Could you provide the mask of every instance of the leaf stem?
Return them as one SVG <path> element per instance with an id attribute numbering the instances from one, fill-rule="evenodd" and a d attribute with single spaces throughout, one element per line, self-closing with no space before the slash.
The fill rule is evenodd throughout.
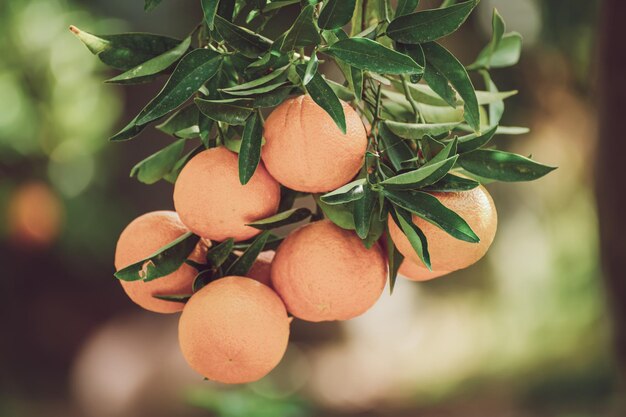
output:
<path id="1" fill-rule="evenodd" d="M 417 103 L 412 96 L 410 92 L 410 89 L 406 75 L 402 75 L 401 80 L 402 78 L 402 84 L 406 98 L 409 102 L 412 108 L 415 115 L 416 121 L 418 123 L 422 122 L 423 118 L 421 112 Z"/>

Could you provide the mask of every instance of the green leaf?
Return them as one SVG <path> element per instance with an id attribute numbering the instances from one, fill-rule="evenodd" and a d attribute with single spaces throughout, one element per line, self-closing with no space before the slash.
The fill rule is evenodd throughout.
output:
<path id="1" fill-rule="evenodd" d="M 249 107 L 245 107 L 235 103 L 242 103 L 242 100 L 238 99 L 212 100 L 207 100 L 196 98 L 194 101 L 202 113 L 211 119 L 219 122 L 223 122 L 232 125 L 244 125 L 254 110 Z"/>
<path id="2" fill-rule="evenodd" d="M 247 29 L 233 24 L 219 15 L 215 15 L 214 22 L 217 31 L 229 45 L 240 52 L 245 56 L 251 58 L 257 58 L 269 49 L 273 43 L 270 40 Z"/>
<path id="3" fill-rule="evenodd" d="M 116 69 L 124 71 L 131 69 L 174 48 L 182 42 L 180 40 L 164 36 L 144 33 L 130 33 L 111 35 L 94 35 L 81 30 L 74 26 L 70 26 L 70 30 L 86 45 L 88 49 L 104 63 Z"/>
<path id="4" fill-rule="evenodd" d="M 436 136 L 441 134 L 448 133 L 456 127 L 459 123 L 437 123 L 433 124 L 419 123 L 421 124 L 413 123 L 405 123 L 388 120 L 384 122 L 387 128 L 388 127 L 390 131 L 399 136 L 406 139 L 420 139 L 427 135 L 431 135 Z"/>
<path id="5" fill-rule="evenodd" d="M 228 258 L 233 250 L 234 246 L 234 239 L 230 238 L 215 246 L 210 248 L 206 256 L 207 261 L 212 267 L 217 268 L 221 267 Z"/>
<path id="6" fill-rule="evenodd" d="M 238 158 L 239 175 L 240 183 L 243 185 L 247 184 L 252 177 L 258 165 L 260 160 L 263 135 L 263 122 L 261 116 L 258 112 L 254 112 L 247 120 L 243 131 L 240 150 Z"/>
<path id="7" fill-rule="evenodd" d="M 278 78 L 281 79 L 285 76 L 286 71 L 290 66 L 284 66 L 286 67 L 279 68 L 268 74 L 264 76 L 257 78 L 245 83 L 222 89 L 223 92 L 230 93 L 244 91 L 249 90 L 253 90 L 259 87 L 270 83 Z"/>
<path id="8" fill-rule="evenodd" d="M 139 181 L 146 184 L 152 184 L 157 182 L 170 172 L 180 157 L 184 148 L 185 140 L 178 140 L 136 164 L 131 170 L 130 175 L 132 177 L 136 176 Z"/>
<path id="9" fill-rule="evenodd" d="M 366 183 L 362 187 L 362 197 L 354 202 L 354 212 L 353 214 L 355 226 L 355 230 L 358 236 L 362 239 L 366 239 L 369 234 L 373 211 L 378 197 L 377 193 L 373 191 L 370 185 Z"/>
<path id="10" fill-rule="evenodd" d="M 197 49 L 184 56 L 181 60 L 163 88 L 159 93 L 138 115 L 135 122 L 136 125 L 144 125 L 161 117 L 178 107 L 186 101 L 208 80 L 216 74 L 222 61 L 222 57 L 216 52 L 206 49 Z"/>
<path id="11" fill-rule="evenodd" d="M 435 183 L 445 176 L 452 168 L 457 161 L 458 155 L 456 155 L 441 161 L 431 164 L 425 165 L 415 170 L 400 174 L 382 181 L 381 184 L 389 188 L 400 189 L 407 188 L 411 189 L 424 187 Z"/>
<path id="12" fill-rule="evenodd" d="M 393 220 L 406 236 L 422 263 L 430 270 L 432 270 L 431 262 L 428 247 L 427 238 L 419 227 L 413 222 L 411 214 L 406 210 L 396 207 L 395 206 L 394 211 L 391 212 Z"/>
<path id="13" fill-rule="evenodd" d="M 302 83 L 304 86 L 308 85 L 310 81 L 311 81 L 318 70 L 319 61 L 316 53 L 313 53 L 310 58 L 308 63 L 307 63 L 303 78 L 302 79 Z"/>
<path id="14" fill-rule="evenodd" d="M 162 1 L 163 0 L 145 0 L 144 5 L 144 10 L 146 11 L 150 11 L 159 5 Z"/>
<path id="15" fill-rule="evenodd" d="M 394 242 L 391 238 L 389 233 L 386 234 L 386 239 L 387 257 L 389 273 L 390 293 L 392 293 L 395 287 L 395 283 L 397 279 L 398 271 L 404 259 L 404 257 L 397 249 Z"/>
<path id="16" fill-rule="evenodd" d="M 165 301 L 167 301 L 185 303 L 190 299 L 192 295 L 191 294 L 169 295 L 159 295 L 157 294 L 152 296 L 155 298 Z"/>
<path id="17" fill-rule="evenodd" d="M 168 275 L 178 270 L 185 260 L 193 251 L 200 237 L 190 232 L 184 234 L 172 242 L 164 246 L 151 255 L 138 262 L 124 268 L 118 271 L 114 274 L 116 278 L 125 281 L 137 281 L 142 280 L 146 282 Z"/>
<path id="18" fill-rule="evenodd" d="M 214 29 L 214 21 L 217 11 L 219 3 L 219 0 L 201 0 L 201 3 L 204 16 L 204 20 L 209 29 L 212 30 Z"/>
<path id="19" fill-rule="evenodd" d="M 220 277 L 216 270 L 211 269 L 207 269 L 198 273 L 194 279 L 192 286 L 193 293 L 195 293 L 216 279 Z"/>
<path id="20" fill-rule="evenodd" d="M 346 122 L 344 110 L 341 102 L 333 90 L 322 76 L 317 72 L 305 87 L 313 100 L 328 113 L 342 133 L 346 135 Z M 302 66 L 298 65 L 296 69 L 301 79 L 304 79 L 306 68 Z"/>
<path id="21" fill-rule="evenodd" d="M 325 194 L 320 197 L 321 201 L 329 205 L 334 205 L 343 204 L 358 200 L 363 197 L 364 190 L 364 186 L 366 183 L 366 179 L 357 179 L 335 190 Z"/>
<path id="22" fill-rule="evenodd" d="M 291 85 L 286 85 L 286 86 L 278 88 L 272 91 L 266 93 L 255 95 L 253 98 L 252 107 L 257 108 L 267 108 L 276 106 L 280 104 L 291 94 L 294 87 Z"/>
<path id="23" fill-rule="evenodd" d="M 445 160 L 453 156 L 457 153 L 458 147 L 458 140 L 459 139 L 455 138 L 442 148 L 441 151 L 437 152 L 435 156 L 430 159 L 424 166 L 424 167 L 436 164 Z M 428 145 L 431 146 L 431 144 Z"/>
<path id="24" fill-rule="evenodd" d="M 392 203 L 405 209 L 440 228 L 452 236 L 460 240 L 474 243 L 479 242 L 478 236 L 474 233 L 469 225 L 457 214 L 443 205 L 437 198 L 427 193 L 419 191 L 409 191 L 384 189 L 383 193 Z"/>
<path id="25" fill-rule="evenodd" d="M 263 249 L 270 235 L 268 231 L 262 232 L 244 252 L 226 271 L 225 275 L 246 276 L 246 275 Z"/>
<path id="26" fill-rule="evenodd" d="M 311 216 L 312 214 L 310 210 L 306 208 L 294 208 L 261 220 L 256 221 L 247 225 L 260 230 L 269 230 L 299 222 Z"/>
<path id="27" fill-rule="evenodd" d="M 197 106 L 193 103 L 187 105 L 172 115 L 162 123 L 156 126 L 157 129 L 169 135 L 176 135 L 176 133 L 193 127 L 198 125 L 198 120 L 199 114 Z"/>
<path id="28" fill-rule="evenodd" d="M 167 181 L 174 184 L 180 172 L 189 160 L 202 151 L 206 148 L 202 145 L 200 145 L 195 148 L 186 154 L 181 158 L 176 163 L 170 173 L 163 177 Z"/>
<path id="29" fill-rule="evenodd" d="M 189 37 L 184 40 L 176 47 L 135 67 L 117 76 L 105 81 L 106 83 L 119 84 L 127 84 L 140 83 L 152 80 L 155 76 L 164 71 L 181 58 L 189 48 L 191 44 L 191 38 Z"/>
<path id="30" fill-rule="evenodd" d="M 340 99 L 344 101 L 351 101 L 356 99 L 354 92 L 348 88 L 342 85 L 331 80 L 326 80 L 327 83 L 336 95 Z"/>
<path id="31" fill-rule="evenodd" d="M 516 32 L 511 32 L 504 35 L 503 36 L 496 49 L 490 55 L 484 50 L 480 53 L 475 62 L 468 67 L 468 69 L 473 70 L 483 68 L 502 68 L 512 66 L 518 63 L 521 54 L 522 44 L 522 36 Z"/>
<path id="32" fill-rule="evenodd" d="M 419 4 L 419 0 L 398 0 L 395 16 L 395 18 L 409 14 L 413 13 Z"/>
<path id="33" fill-rule="evenodd" d="M 329 47 L 324 52 L 329 55 L 339 59 L 356 68 L 382 74 L 417 74 L 422 73 L 424 69 L 408 56 L 393 50 L 375 41 L 365 38 L 350 38 L 348 39 L 340 40 Z"/>
<path id="34" fill-rule="evenodd" d="M 466 153 L 480 148 L 490 142 L 497 130 L 498 126 L 497 125 L 492 127 L 484 133 L 479 135 L 479 134 L 474 133 L 464 136 L 458 138 L 458 153 Z"/>
<path id="35" fill-rule="evenodd" d="M 350 204 L 346 204 L 330 205 L 322 201 L 319 197 L 315 197 L 316 202 L 323 212 L 326 217 L 335 224 L 340 227 L 347 230 L 355 230 L 355 224 L 353 216 L 353 210 Z"/>
<path id="36" fill-rule="evenodd" d="M 284 39 L 280 50 L 283 52 L 288 52 L 300 47 L 304 47 L 314 45 L 318 45 L 321 41 L 320 35 L 314 21 L 314 16 L 315 6 L 311 4 L 303 8 L 301 12 L 287 33 Z"/>
<path id="37" fill-rule="evenodd" d="M 491 59 L 493 54 L 497 49 L 501 41 L 505 31 L 505 23 L 498 11 L 494 7 L 492 18 L 492 36 L 489 43 L 479 54 L 475 62 L 468 67 L 468 69 L 479 68 L 489 68 Z"/>
<path id="38" fill-rule="evenodd" d="M 275 0 L 268 4 L 263 8 L 263 11 L 266 12 L 277 10 L 284 7 L 292 5 L 298 3 L 300 3 L 300 0 Z"/>
<path id="39" fill-rule="evenodd" d="M 415 156 L 415 152 L 410 147 L 408 143 L 402 138 L 396 135 L 388 128 L 386 124 L 379 124 L 379 134 L 383 147 L 382 151 L 389 159 L 395 169 L 400 170 L 404 168 L 403 162 L 411 159 Z M 417 164 L 413 163 L 408 165 L 407 168 L 415 168 Z"/>
<path id="40" fill-rule="evenodd" d="M 434 192 L 459 192 L 468 191 L 478 187 L 481 184 L 476 181 L 469 179 L 461 177 L 449 173 L 435 183 L 431 185 L 422 188 L 423 191 Z"/>
<path id="41" fill-rule="evenodd" d="M 479 0 L 470 0 L 446 8 L 434 9 L 420 11 L 395 18 L 389 25 L 386 32 L 389 37 L 395 41 L 410 44 L 419 44 L 436 40 L 455 32 L 465 21 L 476 5 L 478 4 Z"/>
<path id="42" fill-rule="evenodd" d="M 528 158 L 515 154 L 501 151 L 480 149 L 461 155 L 457 163 L 467 171 L 478 176 L 490 179 L 507 182 L 530 181 L 540 178 L 557 168 L 540 164 Z"/>
<path id="43" fill-rule="evenodd" d="M 464 116 L 469 125 L 477 132 L 480 127 L 480 122 L 479 107 L 474 88 L 472 83 L 464 67 L 447 49 L 436 43 L 427 43 L 422 45 L 426 57 L 427 63 L 425 74 L 425 79 L 430 86 L 447 101 L 450 99 L 448 89 L 441 87 L 439 76 L 444 77 L 455 89 L 464 100 Z M 438 74 L 434 79 L 432 74 Z M 450 105 L 454 106 L 453 101 Z M 437 82 L 433 82 L 436 78 Z"/>
<path id="44" fill-rule="evenodd" d="M 318 21 L 319 27 L 323 29 L 336 29 L 342 27 L 351 21 L 351 19 L 355 10 L 356 0 L 329 0 L 321 11 Z"/>

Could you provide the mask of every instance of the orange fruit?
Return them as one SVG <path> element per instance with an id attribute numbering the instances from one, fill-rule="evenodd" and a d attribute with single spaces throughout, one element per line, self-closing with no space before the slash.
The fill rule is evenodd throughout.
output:
<path id="1" fill-rule="evenodd" d="M 252 266 L 248 273 L 248 277 L 253 279 L 267 286 L 271 287 L 271 266 L 275 255 L 275 251 L 271 250 L 261 252 Z"/>
<path id="2" fill-rule="evenodd" d="M 211 380 L 232 384 L 252 382 L 260 379 L 270 372 L 280 361 L 284 354 L 288 343 L 290 319 L 283 303 L 276 293 L 266 286 L 250 278 L 230 276 L 212 282 L 193 295 L 185 307 L 179 321 L 179 343 L 184 357 L 192 369 Z"/>
<path id="3" fill-rule="evenodd" d="M 181 171 L 175 184 L 174 193 L 174 205 L 182 221 L 191 231 L 205 238 L 218 241 L 233 238 L 237 241 L 246 240 L 260 233 L 260 230 L 245 225 L 276 214 L 280 200 L 280 185 L 268 173 L 263 164 L 259 164 L 254 175 L 246 185 L 241 185 L 239 180 L 237 155 L 223 147 L 219 147 L 206 150 L 198 154 L 189 161 Z"/>
<path id="4" fill-rule="evenodd" d="M 355 232 L 342 229 L 327 219 L 308 224 L 291 233 L 278 248 L 271 269 L 272 284 L 277 293 L 281 296 L 291 314 L 301 319 L 313 322 L 350 319 L 364 313 L 378 300 L 386 283 L 387 275 L 387 266 L 380 247 L 376 244 L 370 249 L 366 248 Z"/>
<path id="5" fill-rule="evenodd" d="M 484 187 L 481 186 L 469 191 L 452 193 L 432 193 L 445 206 L 455 212 L 464 219 L 480 239 L 479 243 L 472 243 L 459 240 L 453 237 L 438 227 L 426 221 L 415 215 L 412 216 L 413 221 L 423 232 L 427 238 L 432 268 L 435 271 L 453 271 L 465 268 L 475 263 L 485 255 L 494 239 L 497 227 L 497 212 L 493 201 L 490 195 Z M 388 220 L 389 233 L 398 250 L 409 260 L 419 266 L 425 267 L 406 237 L 390 216 Z"/>
<path id="6" fill-rule="evenodd" d="M 406 259 L 401 263 L 398 273 L 407 279 L 414 281 L 425 281 L 433 279 L 449 274 L 451 272 L 430 271 L 424 267 L 414 263 L 410 260 Z"/>
<path id="7" fill-rule="evenodd" d="M 131 222 L 122 232 L 117 243 L 115 255 L 115 264 L 116 270 L 120 270 L 149 256 L 162 247 L 188 232 L 176 213 L 172 211 L 156 211 L 142 215 Z M 183 310 L 184 303 L 163 300 L 153 297 L 157 295 L 180 295 L 192 293 L 192 285 L 197 273 L 196 269 L 184 263 L 178 270 L 168 275 L 148 282 L 140 281 L 120 281 L 123 288 L 132 301 L 148 310 L 161 313 L 173 313 Z M 204 262 L 205 251 L 204 246 L 201 242 L 188 258 L 200 263 Z"/>
<path id="8" fill-rule="evenodd" d="M 342 102 L 346 119 L 347 133 L 343 134 L 329 115 L 313 101 L 309 94 L 286 100 L 273 111 L 265 122 L 264 135 L 266 142 L 262 149 L 262 157 L 268 172 L 282 184 L 291 189 L 304 192 L 317 193 L 331 191 L 349 182 L 361 170 L 368 141 L 365 128 L 358 114 L 347 103 Z"/>
<path id="9" fill-rule="evenodd" d="M 46 184 L 42 182 L 31 182 L 20 186 L 10 197 L 7 212 L 7 221 L 9 234 L 17 244 L 32 247 L 47 247 L 55 241 L 61 230 L 64 214 L 63 204 L 55 192 Z"/>

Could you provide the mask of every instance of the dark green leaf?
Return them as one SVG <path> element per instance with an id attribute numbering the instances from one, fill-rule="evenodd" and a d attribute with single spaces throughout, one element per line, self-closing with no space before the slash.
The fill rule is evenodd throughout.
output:
<path id="1" fill-rule="evenodd" d="M 124 268 L 118 271 L 114 274 L 118 279 L 125 281 L 137 281 L 142 280 L 146 282 L 168 275 L 178 270 L 185 260 L 193 251 L 200 237 L 190 232 L 181 236 L 172 242 L 166 245 L 148 257 L 138 262 Z"/>
<path id="2" fill-rule="evenodd" d="M 344 110 L 342 104 L 333 90 L 322 76 L 317 72 L 312 78 L 310 82 L 306 85 L 306 89 L 313 100 L 329 114 L 344 135 L 346 132 L 346 123 Z M 298 65 L 296 68 L 301 79 L 304 79 L 306 67 Z"/>
<path id="3" fill-rule="evenodd" d="M 492 139 L 496 132 L 498 125 L 492 127 L 487 131 L 481 135 L 474 133 L 465 136 L 459 137 L 458 142 L 458 153 L 466 153 L 480 148 L 488 143 Z"/>
<path id="4" fill-rule="evenodd" d="M 198 273 L 195 278 L 192 285 L 192 291 L 195 293 L 214 280 L 219 278 L 219 274 L 217 274 L 215 270 L 211 269 L 207 269 Z"/>
<path id="5" fill-rule="evenodd" d="M 131 170 L 130 175 L 132 177 L 136 176 L 139 181 L 146 184 L 152 184 L 158 181 L 171 171 L 178 160 L 184 148 L 185 140 L 178 140 L 136 164 Z"/>
<path id="6" fill-rule="evenodd" d="M 87 47 L 96 56 L 104 63 L 114 68 L 124 71 L 131 69 L 174 48 L 180 44 L 181 40 L 176 39 L 164 36 L 144 33 L 130 33 L 111 35 L 94 35 L 81 30 L 71 25 L 70 29 Z"/>
<path id="7" fill-rule="evenodd" d="M 470 0 L 442 9 L 433 9 L 420 11 L 395 18 L 388 27 L 386 32 L 389 37 L 396 41 L 409 44 L 419 44 L 436 40 L 455 32 L 465 21 L 476 5 L 478 4 L 479 0 Z"/>
<path id="8" fill-rule="evenodd" d="M 264 248 L 265 244 L 270 236 L 269 232 L 263 231 L 244 252 L 227 270 L 225 275 L 245 276 L 254 263 L 260 253 Z"/>
<path id="9" fill-rule="evenodd" d="M 198 109 L 195 104 L 191 103 L 172 115 L 162 123 L 156 126 L 157 129 L 169 135 L 174 135 L 178 132 L 189 128 L 198 125 Z"/>
<path id="10" fill-rule="evenodd" d="M 206 256 L 207 262 L 214 268 L 218 268 L 222 266 L 229 256 L 233 250 L 234 246 L 234 239 L 230 238 L 209 249 Z"/>
<path id="11" fill-rule="evenodd" d="M 307 63 L 305 72 L 302 80 L 302 84 L 305 86 L 312 80 L 318 69 L 318 64 L 319 62 L 316 53 L 313 53 L 310 58 L 308 63 Z"/>
<path id="12" fill-rule="evenodd" d="M 224 89 L 221 90 L 224 92 L 230 93 L 248 90 L 253 90 L 261 86 L 268 84 L 272 81 L 279 79 L 283 79 L 288 68 L 288 66 L 284 66 L 286 67 L 279 68 L 268 74 L 262 77 L 256 78 L 251 81 Z"/>
<path id="13" fill-rule="evenodd" d="M 398 50 L 412 58 L 417 64 L 423 68 L 426 66 L 426 61 L 424 53 L 422 47 L 419 45 L 413 45 L 397 43 Z M 413 84 L 418 83 L 422 79 L 423 73 L 418 74 L 410 74 L 410 79 Z"/>
<path id="14" fill-rule="evenodd" d="M 245 107 L 234 103 L 242 103 L 242 101 L 237 99 L 215 100 L 205 100 L 197 98 L 196 97 L 195 102 L 201 112 L 208 117 L 213 120 L 226 123 L 232 125 L 244 125 L 246 121 L 253 111 L 253 109 L 249 107 Z"/>
<path id="15" fill-rule="evenodd" d="M 212 30 L 214 29 L 214 21 L 217 11 L 219 3 L 219 0 L 201 0 L 202 7 L 204 16 L 204 20 L 209 29 Z"/>
<path id="16" fill-rule="evenodd" d="M 430 257 L 428 247 L 427 238 L 419 227 L 414 223 L 410 212 L 401 208 L 395 207 L 393 211 L 391 212 L 393 220 L 406 236 L 422 263 L 430 270 L 432 270 Z"/>
<path id="17" fill-rule="evenodd" d="M 358 200 L 363 197 L 363 191 L 366 180 L 364 179 L 357 179 L 335 190 L 325 194 L 320 197 L 320 200 L 327 204 L 332 205 L 343 204 Z"/>
<path id="18" fill-rule="evenodd" d="M 452 236 L 460 240 L 474 243 L 479 242 L 478 236 L 474 233 L 469 225 L 457 214 L 443 205 L 437 198 L 427 193 L 419 191 L 408 191 L 383 189 L 383 193 L 392 203 L 405 209 L 442 229 Z"/>
<path id="19" fill-rule="evenodd" d="M 262 94 L 258 94 L 253 97 L 252 107 L 257 108 L 264 108 L 273 107 L 278 105 L 282 103 L 291 93 L 294 87 L 290 85 L 286 85 L 286 86 L 278 88 L 272 91 Z"/>
<path id="20" fill-rule="evenodd" d="M 372 216 L 377 199 L 378 194 L 373 191 L 370 185 L 367 183 L 362 186 L 363 189 L 361 198 L 355 201 L 354 206 L 354 215 L 355 230 L 358 236 L 362 239 L 367 238 L 370 228 Z"/>
<path id="21" fill-rule="evenodd" d="M 419 0 L 398 0 L 395 16 L 395 18 L 409 14 L 413 13 L 419 4 Z"/>
<path id="22" fill-rule="evenodd" d="M 355 230 L 355 224 L 353 216 L 353 210 L 350 203 L 346 204 L 331 205 L 324 203 L 319 197 L 315 197 L 316 202 L 323 212 L 326 217 L 335 224 L 340 227 L 347 230 Z"/>
<path id="23" fill-rule="evenodd" d="M 109 139 L 111 141 L 123 141 L 131 139 L 139 134 L 146 128 L 148 124 L 138 125 L 137 122 L 137 117 L 136 117 L 128 123 L 124 128 Z"/>
<path id="24" fill-rule="evenodd" d="M 528 158 L 515 154 L 501 151 L 491 150 L 483 150 L 479 149 L 462 155 L 459 159 L 458 163 L 462 168 L 471 173 L 486 178 L 506 182 L 531 181 L 542 177 L 557 168 L 540 164 Z"/>
<path id="25" fill-rule="evenodd" d="M 191 37 L 184 40 L 176 47 L 141 64 L 121 74 L 106 81 L 107 83 L 120 84 L 126 84 L 139 83 L 151 80 L 157 75 L 167 69 L 182 57 L 189 48 L 191 44 Z"/>
<path id="26" fill-rule="evenodd" d="M 257 95 L 266 94 L 264 93 L 269 93 L 282 87 L 286 86 L 285 80 L 276 81 L 278 82 L 263 85 L 249 90 L 224 91 L 227 94 L 231 96 L 249 97 L 251 98 Z M 283 77 L 286 78 L 286 75 Z"/>
<path id="27" fill-rule="evenodd" d="M 320 28 L 327 29 L 336 29 L 345 25 L 350 21 L 355 10 L 356 0 L 329 0 L 321 11 L 318 21 Z"/>
<path id="28" fill-rule="evenodd" d="M 422 73 L 424 69 L 408 56 L 393 50 L 375 41 L 365 38 L 349 38 L 337 42 L 324 51 L 325 53 L 341 60 L 356 68 L 383 74 L 417 74 Z"/>
<path id="29" fill-rule="evenodd" d="M 160 295 L 156 294 L 158 295 L 153 295 L 153 297 L 161 300 L 175 302 L 185 303 L 191 298 L 191 294 L 171 295 Z"/>
<path id="30" fill-rule="evenodd" d="M 443 161 L 455 155 L 456 155 L 458 146 L 458 140 L 459 139 L 455 138 L 442 148 L 441 151 L 435 153 L 435 156 L 430 159 L 423 167 L 430 166 Z"/>
<path id="31" fill-rule="evenodd" d="M 389 188 L 407 188 L 411 189 L 424 187 L 435 183 L 447 174 L 457 161 L 458 155 L 456 155 L 444 160 L 423 166 L 415 170 L 400 174 L 382 181 L 381 184 Z"/>
<path id="32" fill-rule="evenodd" d="M 135 123 L 138 125 L 143 125 L 162 117 L 182 104 L 187 100 L 208 80 L 218 71 L 223 58 L 216 52 L 206 49 L 196 49 L 185 56 L 181 60 L 163 88 L 155 98 L 140 112 Z"/>
<path id="33" fill-rule="evenodd" d="M 263 132 L 263 122 L 261 116 L 258 112 L 254 112 L 247 120 L 243 131 L 240 150 L 238 160 L 240 184 L 245 185 L 251 179 L 257 167 L 260 160 Z"/>
<path id="34" fill-rule="evenodd" d="M 404 257 L 397 249 L 394 242 L 391 238 L 389 233 L 387 233 L 386 238 L 387 257 L 389 273 L 390 293 L 392 293 L 395 287 L 395 283 L 397 279 L 398 271 L 404 259 Z"/>
<path id="35" fill-rule="evenodd" d="M 416 166 L 415 162 L 405 165 L 404 167 L 403 162 L 411 159 L 415 156 L 415 152 L 412 150 L 407 141 L 396 135 L 388 128 L 386 124 L 379 124 L 379 133 L 383 147 L 382 151 L 389 159 L 395 169 L 400 170 L 403 168 L 415 168 Z"/>
<path id="36" fill-rule="evenodd" d="M 269 4 L 266 5 L 263 9 L 264 12 L 267 12 L 279 9 L 288 6 L 298 3 L 300 3 L 300 0 L 276 0 L 278 1 L 273 1 Z"/>
<path id="37" fill-rule="evenodd" d="M 264 219 L 248 224 L 250 226 L 260 230 L 269 230 L 299 222 L 311 216 L 311 211 L 306 208 L 295 208 L 277 214 L 268 218 Z"/>
<path id="38" fill-rule="evenodd" d="M 449 93 L 448 89 L 443 89 L 439 82 L 431 82 L 433 79 L 430 73 L 434 69 L 435 73 L 444 77 L 455 89 L 464 100 L 464 116 L 469 125 L 477 132 L 480 127 L 480 122 L 479 107 L 474 88 L 472 83 L 464 67 L 447 49 L 436 43 L 427 43 L 422 45 L 426 57 L 427 63 L 425 74 L 425 79 L 434 91 L 441 95 L 444 100 Z"/>
<path id="39" fill-rule="evenodd" d="M 447 133 L 456 127 L 459 123 L 444 123 L 428 124 L 422 123 L 418 124 L 414 123 L 405 123 L 388 120 L 384 122 L 390 131 L 399 136 L 406 139 L 420 139 L 427 135 L 437 135 Z"/>
<path id="40" fill-rule="evenodd" d="M 314 21 L 314 17 L 315 5 L 309 5 L 304 7 L 299 15 L 287 33 L 283 41 L 281 48 L 281 52 L 288 52 L 300 47 L 304 47 L 314 45 L 318 45 L 321 41 L 320 35 Z"/>
<path id="41" fill-rule="evenodd" d="M 255 58 L 261 55 L 269 49 L 272 44 L 270 40 L 247 29 L 233 24 L 219 15 L 216 15 L 214 21 L 216 29 L 219 33 L 230 46 L 239 51 L 244 55 L 251 58 Z"/>
<path id="42" fill-rule="evenodd" d="M 434 192 L 460 192 L 472 190 L 480 185 L 479 183 L 473 180 L 464 178 L 448 173 L 442 178 L 434 184 L 422 188 L 423 191 Z"/>

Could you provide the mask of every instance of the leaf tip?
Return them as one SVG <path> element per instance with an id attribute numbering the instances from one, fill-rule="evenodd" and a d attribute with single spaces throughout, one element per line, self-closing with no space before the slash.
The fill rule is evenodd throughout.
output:
<path id="1" fill-rule="evenodd" d="M 69 28 L 70 32 L 77 36 L 80 35 L 81 32 L 79 28 L 74 25 L 70 25 Z"/>

